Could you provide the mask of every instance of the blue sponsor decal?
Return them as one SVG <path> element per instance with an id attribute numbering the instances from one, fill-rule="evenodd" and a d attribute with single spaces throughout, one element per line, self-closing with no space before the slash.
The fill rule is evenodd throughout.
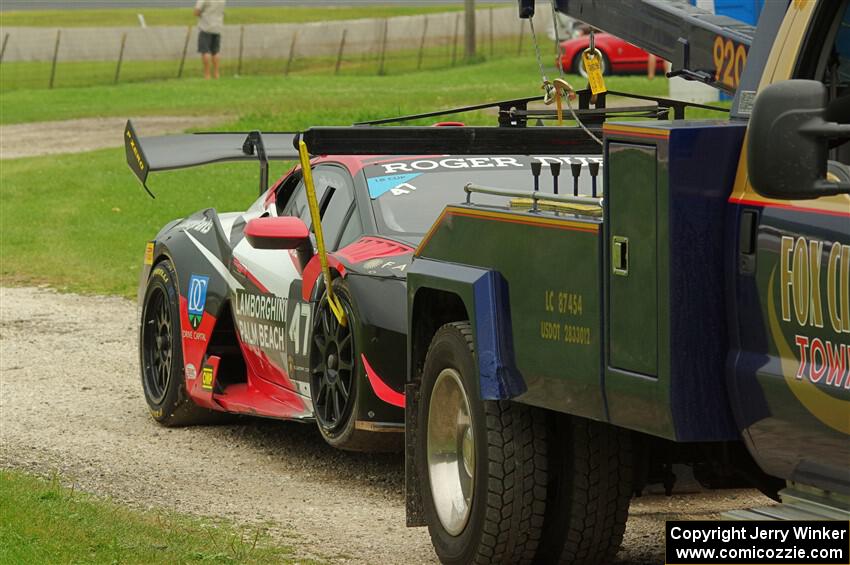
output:
<path id="1" fill-rule="evenodd" d="M 188 309 L 189 319 L 193 329 L 197 329 L 201 322 L 204 310 L 207 295 L 209 276 L 198 275 L 192 274 L 189 281 L 189 289 L 187 295 Z"/>
<path id="2" fill-rule="evenodd" d="M 373 177 L 367 179 L 369 194 L 372 199 L 376 199 L 385 193 L 401 184 L 405 183 L 421 175 L 423 173 L 414 173 L 410 174 L 396 174 Z"/>

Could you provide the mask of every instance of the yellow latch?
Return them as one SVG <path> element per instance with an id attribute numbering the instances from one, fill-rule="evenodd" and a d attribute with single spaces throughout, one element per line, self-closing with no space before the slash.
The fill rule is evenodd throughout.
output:
<path id="1" fill-rule="evenodd" d="M 544 82 L 542 88 L 545 92 L 544 99 L 544 104 L 551 104 L 553 100 L 556 104 L 557 125 L 562 125 L 563 121 L 563 113 L 562 96 L 567 97 L 571 100 L 575 100 L 577 96 L 574 90 L 568 82 L 561 78 L 556 78 L 550 83 L 548 80 Z"/>
<path id="2" fill-rule="evenodd" d="M 316 239 L 319 257 L 326 289 L 328 304 L 341 326 L 347 326 L 347 318 L 344 310 L 338 299 L 333 292 L 332 281 L 328 264 L 326 248 L 324 242 L 319 209 L 313 181 L 309 155 L 305 142 L 302 139 L 299 143 L 299 154 L 313 228 Z"/>

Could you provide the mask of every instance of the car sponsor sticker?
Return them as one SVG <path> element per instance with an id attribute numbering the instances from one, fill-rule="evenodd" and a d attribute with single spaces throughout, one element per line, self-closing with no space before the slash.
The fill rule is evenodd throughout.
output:
<path id="1" fill-rule="evenodd" d="M 410 174 L 395 174 L 372 177 L 367 179 L 370 198 L 375 199 L 387 192 L 396 190 L 399 186 L 408 184 L 412 180 L 421 175 L 423 173 L 412 173 Z"/>
<path id="2" fill-rule="evenodd" d="M 192 364 L 190 363 L 185 366 L 185 378 L 188 380 L 194 380 L 197 376 L 197 368 Z"/>
<path id="3" fill-rule="evenodd" d="M 204 390 L 212 390 L 213 388 L 214 374 L 212 366 L 204 366 L 202 370 L 202 381 L 201 385 Z"/>
<path id="4" fill-rule="evenodd" d="M 205 217 L 200 219 L 190 220 L 186 221 L 183 226 L 187 230 L 191 230 L 201 234 L 207 234 L 212 230 L 213 226 L 213 220 Z"/>
<path id="5" fill-rule="evenodd" d="M 197 329 L 201 322 L 203 316 L 207 293 L 209 277 L 207 276 L 192 274 L 190 278 L 188 294 L 187 295 L 189 319 L 193 329 Z"/>
<path id="6" fill-rule="evenodd" d="M 144 265 L 153 265 L 154 247 L 154 243 L 149 241 L 146 245 L 144 259 Z"/>
<path id="7" fill-rule="evenodd" d="M 236 298 L 233 302 L 239 336 L 245 345 L 283 352 L 287 351 L 286 341 L 287 313 L 288 298 L 269 294 L 258 294 L 237 290 Z"/>

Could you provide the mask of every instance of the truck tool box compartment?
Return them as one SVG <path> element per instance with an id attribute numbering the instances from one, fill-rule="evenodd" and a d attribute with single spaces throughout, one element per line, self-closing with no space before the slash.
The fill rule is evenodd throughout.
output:
<path id="1" fill-rule="evenodd" d="M 605 292 L 607 339 L 604 380 L 610 422 L 679 441 L 714 441 L 738 437 L 728 405 L 724 380 L 724 359 L 728 344 L 724 313 L 724 227 L 726 204 L 736 171 L 745 124 L 708 122 L 660 122 L 610 123 L 605 125 Z"/>

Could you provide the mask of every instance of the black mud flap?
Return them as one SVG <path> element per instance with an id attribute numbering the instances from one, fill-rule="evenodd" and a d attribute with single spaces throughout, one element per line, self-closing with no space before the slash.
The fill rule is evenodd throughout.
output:
<path id="1" fill-rule="evenodd" d="M 418 475 L 415 457 L 418 438 L 418 423 L 419 383 L 408 383 L 405 387 L 405 486 L 406 521 L 407 527 L 417 527 L 426 525 L 419 488 L 422 483 Z"/>

